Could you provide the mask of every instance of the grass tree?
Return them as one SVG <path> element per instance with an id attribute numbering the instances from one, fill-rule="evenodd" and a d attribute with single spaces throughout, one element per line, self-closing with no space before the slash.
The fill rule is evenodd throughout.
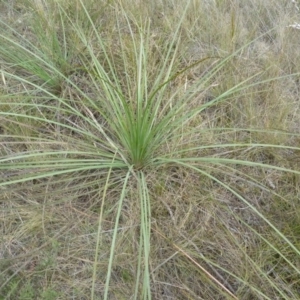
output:
<path id="1" fill-rule="evenodd" d="M 6 21 L 1 23 L 0 52 L 2 82 L 0 100 L 1 139 L 0 180 L 3 227 L 0 297 L 56 299 L 60 298 L 109 299 L 296 299 L 299 294 L 299 225 L 298 191 L 299 185 L 299 165 L 295 159 L 299 150 L 299 134 L 278 126 L 268 126 L 271 115 L 264 111 L 263 119 L 254 119 L 263 107 L 275 115 L 273 104 L 265 100 L 274 89 L 299 74 L 283 74 L 267 63 L 262 69 L 244 69 L 245 53 L 265 37 L 265 33 L 236 49 L 230 42 L 226 53 L 210 53 L 193 60 L 189 58 L 189 21 L 195 25 L 199 20 L 190 18 L 197 4 L 190 2 L 182 7 L 181 13 L 165 19 L 155 18 L 155 5 L 143 10 L 138 2 L 129 7 L 121 1 L 114 4 L 104 3 L 97 7 L 95 2 L 78 0 L 74 5 L 52 1 L 47 4 L 36 0 L 30 5 L 35 13 L 27 38 Z M 291 111 L 287 105 L 278 113 L 278 123 L 284 124 Z M 232 41 L 237 21 L 233 11 L 230 16 Z M 291 222 L 283 223 L 289 217 Z"/>

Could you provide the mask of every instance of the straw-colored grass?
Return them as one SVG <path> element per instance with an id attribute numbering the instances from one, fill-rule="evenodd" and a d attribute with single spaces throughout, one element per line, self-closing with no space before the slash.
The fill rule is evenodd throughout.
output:
<path id="1" fill-rule="evenodd" d="M 21 0 L 0 3 L 0 192 L 1 216 L 0 263 L 0 299 L 243 299 L 300 299 L 300 182 L 299 51 L 299 32 L 295 24 L 300 17 L 296 1 L 176 1 L 100 1 L 84 0 L 64 1 Z"/>

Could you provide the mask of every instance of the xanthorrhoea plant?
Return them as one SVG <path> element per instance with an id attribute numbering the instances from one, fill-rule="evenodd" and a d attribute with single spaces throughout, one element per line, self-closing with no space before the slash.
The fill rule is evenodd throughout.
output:
<path id="1" fill-rule="evenodd" d="M 252 128 L 213 128 L 202 125 L 199 116 L 210 107 L 217 106 L 247 89 L 276 79 L 266 79 L 259 82 L 253 81 L 257 74 L 233 86 L 207 102 L 201 100 L 205 92 L 210 89 L 219 73 L 241 50 L 235 52 L 224 58 L 204 58 L 191 65 L 182 66 L 179 50 L 181 39 L 180 31 L 188 9 L 187 5 L 176 27 L 167 39 L 155 40 L 149 20 L 138 20 L 128 14 L 122 5 L 115 5 L 116 33 L 109 37 L 96 26 L 83 2 L 78 0 L 78 6 L 83 12 L 90 26 L 90 35 L 59 4 L 55 5 L 61 18 L 63 39 L 55 38 L 58 52 L 63 51 L 67 40 L 63 32 L 67 27 L 86 50 L 80 57 L 80 66 L 75 78 L 65 73 L 36 47 L 27 48 L 2 33 L 1 37 L 15 47 L 17 55 L 9 56 L 8 48 L 2 47 L 1 58 L 11 59 L 28 71 L 39 69 L 34 74 L 41 78 L 44 82 L 3 70 L 2 73 L 6 80 L 20 83 L 19 90 L 1 95 L 1 108 L 0 117 L 3 122 L 2 149 L 0 162 L 2 195 L 20 201 L 27 184 L 31 193 L 34 205 L 43 205 L 43 211 L 52 206 L 79 201 L 88 202 L 90 211 L 96 211 L 99 215 L 96 237 L 91 285 L 91 298 L 109 299 L 110 295 L 118 296 L 112 284 L 112 276 L 117 276 L 115 257 L 122 247 L 118 242 L 125 202 L 139 201 L 134 204 L 140 211 L 139 217 L 133 216 L 132 232 L 138 224 L 139 231 L 136 249 L 135 278 L 128 283 L 133 287 L 126 292 L 134 299 L 150 299 L 154 293 L 156 271 L 179 253 L 190 263 L 190 269 L 209 285 L 219 298 L 224 296 L 229 298 L 254 297 L 271 300 L 274 294 L 291 300 L 295 292 L 284 290 L 248 253 L 245 247 L 227 230 L 228 240 L 234 244 L 243 255 L 251 271 L 257 273 L 260 279 L 256 282 L 236 274 L 216 259 L 202 254 L 193 240 L 201 237 L 196 231 L 188 237 L 181 233 L 178 225 L 180 241 L 169 239 L 158 222 L 163 218 L 152 218 L 152 204 L 157 196 L 170 188 L 176 189 L 176 183 L 169 183 L 169 176 L 175 176 L 184 181 L 177 173 L 184 172 L 195 176 L 195 191 L 203 184 L 203 191 L 207 181 L 238 200 L 274 234 L 276 243 L 269 239 L 238 215 L 233 215 L 257 240 L 276 253 L 293 274 L 299 275 L 299 269 L 291 259 L 291 253 L 299 257 L 300 251 L 249 199 L 238 186 L 231 183 L 236 180 L 251 188 L 260 190 L 276 197 L 281 197 L 251 174 L 245 174 L 244 170 L 256 169 L 281 171 L 299 175 L 300 171 L 283 166 L 247 159 L 246 152 L 265 150 L 299 151 L 298 147 L 278 144 L 244 141 L 222 142 L 222 136 L 237 136 L 241 133 L 253 134 L 266 131 Z M 161 264 L 153 265 L 151 254 L 151 234 L 160 237 L 177 252 L 173 255 L 165 258 Z M 202 73 L 194 82 L 178 85 L 173 83 L 187 72 L 210 59 L 214 61 L 208 71 Z M 113 222 L 105 280 L 100 266 L 105 247 L 104 222 Z M 40 76 L 45 70 L 49 78 L 59 78 L 66 88 L 58 94 L 47 86 L 48 79 Z M 186 297 L 200 296 L 190 288 L 183 286 Z M 161 207 L 165 206 L 176 227 L 176 221 L 169 205 L 162 200 Z M 2 289 L 18 274 L 18 269 L 3 282 Z M 19 54 L 28 58 L 25 65 L 14 59 Z M 220 141 L 208 142 L 212 133 L 220 136 Z M 277 244 L 279 240 L 288 250 L 284 253 Z M 270 286 L 270 291 L 259 286 L 263 284 Z M 273 131 L 278 135 L 288 135 L 282 132 Z M 103 288 L 97 283 L 104 280 Z M 195 215 L 195 222 L 201 222 Z M 53 240 L 51 236 L 45 243 Z"/>
<path id="2" fill-rule="evenodd" d="M 9 24 L 0 20 L 2 34 L 0 35 L 1 45 L 0 49 L 3 67 L 6 69 L 12 67 L 20 73 L 39 85 L 45 85 L 48 89 L 51 88 L 54 93 L 59 94 L 63 88 L 64 78 L 69 76 L 75 72 L 79 68 L 78 61 L 78 54 L 83 52 L 84 48 L 79 42 L 73 34 L 73 32 L 68 30 L 65 26 L 65 21 L 61 11 L 55 2 L 25 1 L 28 10 L 31 11 L 31 22 L 29 27 L 22 16 L 19 20 L 19 28 L 15 29 Z M 69 15 L 75 14 L 74 18 L 82 24 L 82 29 L 86 29 L 86 34 L 88 34 L 89 28 L 83 26 L 83 21 L 78 10 L 76 14 L 76 7 L 69 8 L 67 3 L 65 3 L 66 8 Z"/>

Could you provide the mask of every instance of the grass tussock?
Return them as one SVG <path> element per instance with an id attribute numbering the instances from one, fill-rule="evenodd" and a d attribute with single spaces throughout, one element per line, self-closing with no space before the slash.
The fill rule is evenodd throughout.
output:
<path id="1" fill-rule="evenodd" d="M 148 4 L 138 1 L 30 1 L 0 2 L 0 200 L 1 210 L 0 267 L 0 299 L 251 299 L 300 299 L 300 196 L 299 69 L 299 32 L 294 24 L 300 17 L 296 1 L 211 1 L 153 1 Z"/>

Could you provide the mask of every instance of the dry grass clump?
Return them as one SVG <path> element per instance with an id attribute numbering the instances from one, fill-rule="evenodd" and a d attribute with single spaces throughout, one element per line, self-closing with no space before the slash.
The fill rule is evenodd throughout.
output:
<path id="1" fill-rule="evenodd" d="M 259 299 L 300 299 L 300 216 L 299 195 L 300 191 L 299 75 L 299 31 L 290 25 L 300 17 L 295 1 L 278 2 L 253 0 L 242 3 L 238 1 L 171 1 L 165 4 L 155 0 L 148 4 L 140 1 L 29 1 L 24 0 L 8 3 L 1 2 L 0 43 L 0 203 L 1 207 L 0 272 L 0 299 Z"/>

